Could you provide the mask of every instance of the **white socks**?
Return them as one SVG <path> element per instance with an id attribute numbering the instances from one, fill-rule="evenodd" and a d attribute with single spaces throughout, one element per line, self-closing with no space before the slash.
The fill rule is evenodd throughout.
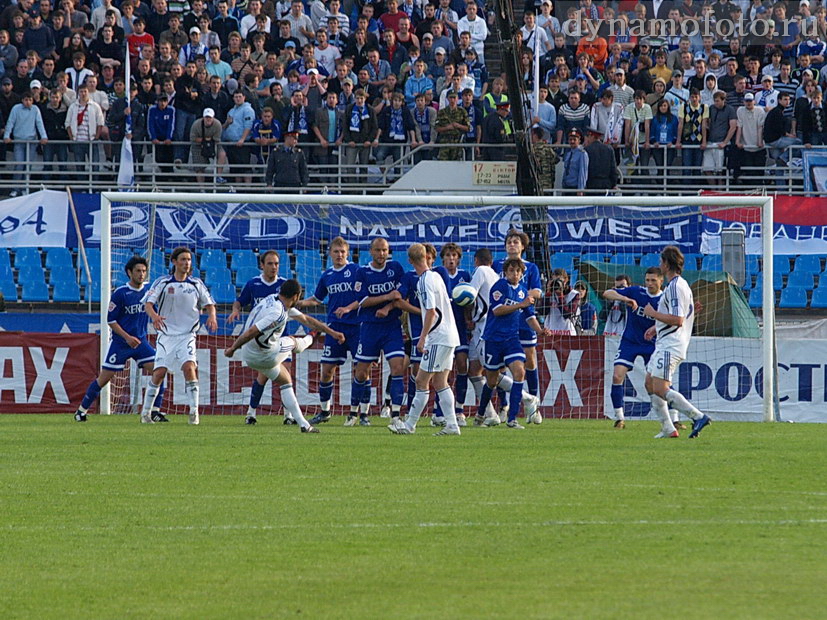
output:
<path id="1" fill-rule="evenodd" d="M 662 430 L 670 432 L 674 432 L 675 430 L 674 426 L 670 418 L 666 401 L 656 394 L 651 394 L 650 397 L 653 411 L 658 415 L 662 423 Z"/>
<path id="2" fill-rule="evenodd" d="M 281 398 L 282 404 L 285 410 L 290 413 L 299 426 L 303 428 L 307 428 L 311 426 L 304 417 L 300 408 L 294 392 L 292 384 L 288 384 L 281 386 Z"/>
<path id="3" fill-rule="evenodd" d="M 410 430 L 415 430 L 418 421 L 428 401 L 429 391 L 425 390 L 425 391 L 416 390 L 412 403 L 408 411 L 406 423 Z"/>
<path id="4" fill-rule="evenodd" d="M 256 413 L 257 410 L 256 409 L 252 407 L 248 407 L 247 417 L 253 417 L 255 418 L 257 414 Z"/>
<path id="5" fill-rule="evenodd" d="M 693 420 L 700 419 L 704 414 L 687 401 L 685 397 L 674 389 L 670 389 L 666 394 L 665 400 L 674 408 L 683 413 Z"/>
<path id="6" fill-rule="evenodd" d="M 453 392 L 449 387 L 447 387 L 437 392 L 437 396 L 444 416 L 446 421 L 446 428 L 458 429 L 458 424 L 455 411 L 455 398 Z"/>
<path id="7" fill-rule="evenodd" d="M 185 391 L 189 405 L 191 414 L 198 413 L 199 397 L 199 382 L 196 380 L 186 382 Z"/>
<path id="8" fill-rule="evenodd" d="M 625 420 L 624 410 L 621 406 L 620 408 L 615 408 L 614 411 L 615 415 L 615 419 L 621 421 Z"/>
<path id="9" fill-rule="evenodd" d="M 148 416 L 151 411 L 161 385 L 156 385 L 150 381 L 149 381 L 145 390 L 144 399 L 142 406 L 142 415 Z"/>

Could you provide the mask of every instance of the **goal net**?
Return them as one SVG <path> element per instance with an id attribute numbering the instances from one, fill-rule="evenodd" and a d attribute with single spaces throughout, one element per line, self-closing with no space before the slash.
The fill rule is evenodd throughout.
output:
<path id="1" fill-rule="evenodd" d="M 683 274 L 693 288 L 697 313 L 688 357 L 673 377 L 674 383 L 696 406 L 721 418 L 746 420 L 775 419 L 774 304 L 770 239 L 759 246 L 732 243 L 716 221 L 752 222 L 771 231 L 772 201 L 764 197 L 702 196 L 625 199 L 568 197 L 408 196 L 211 195 L 104 193 L 101 198 L 102 319 L 112 288 L 127 282 L 123 266 L 136 253 L 150 260 L 150 282 L 169 272 L 171 250 L 184 245 L 193 252 L 194 275 L 203 279 L 217 302 L 219 331 L 211 335 L 202 327 L 197 336 L 202 412 L 239 415 L 245 411 L 254 374 L 239 361 L 225 358 L 222 350 L 241 332 L 249 306 L 238 321 L 227 322 L 232 305 L 245 283 L 261 274 L 259 259 L 268 249 L 279 252 L 278 276 L 297 279 L 309 298 L 323 272 L 329 265 L 328 246 L 339 235 L 349 243 L 351 262 L 368 265 L 372 238 L 386 237 L 393 256 L 407 271 L 406 249 L 412 242 L 430 242 L 439 250 L 450 241 L 463 249 L 458 268 L 473 273 L 475 251 L 489 248 L 495 260 L 506 258 L 505 238 L 512 228 L 526 232 L 531 240 L 524 257 L 538 264 L 544 298 L 537 304 L 538 316 L 555 333 L 541 338 L 535 354 L 541 410 L 545 417 L 597 418 L 612 412 L 610 395 L 615 355 L 629 308 L 603 298 L 625 275 L 630 285 L 644 285 L 648 268 L 659 266 L 659 253 L 667 244 L 681 248 L 686 260 Z M 102 397 L 101 412 L 126 413 L 136 411 L 146 379 L 133 365 L 115 378 L 108 398 Z M 311 414 L 317 412 L 320 344 L 295 358 L 293 369 L 300 404 Z M 627 417 L 650 416 L 643 362 L 639 357 L 623 383 L 623 406 Z M 343 412 L 350 403 L 350 362 L 340 367 L 333 395 L 334 412 Z M 168 380 L 164 411 L 185 412 L 184 384 L 174 371 Z M 381 363 L 372 369 L 372 405 L 381 405 L 388 369 Z M 267 387 L 262 403 L 262 413 L 280 411 L 278 391 Z M 473 413 L 474 393 L 466 390 L 466 413 Z M 577 303 L 571 303 L 572 288 L 581 290 Z M 108 344 L 108 334 L 103 334 L 102 356 Z M 291 321 L 288 334 L 302 329 Z M 324 307 L 313 314 L 325 321 Z"/>

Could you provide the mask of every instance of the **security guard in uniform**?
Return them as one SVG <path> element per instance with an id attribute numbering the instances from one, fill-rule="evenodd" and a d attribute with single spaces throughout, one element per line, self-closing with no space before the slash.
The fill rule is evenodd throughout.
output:
<path id="1" fill-rule="evenodd" d="M 274 149 L 269 158 L 265 178 L 265 185 L 280 188 L 290 188 L 307 186 L 309 179 L 308 167 L 305 156 L 301 149 L 297 148 L 298 132 L 286 132 L 284 136 L 284 144 Z"/>
<path id="2" fill-rule="evenodd" d="M 508 118 L 510 114 L 510 105 L 507 99 L 496 104 L 496 113 L 485 117 L 482 124 L 481 139 L 481 144 L 503 144 L 513 142 L 513 130 L 512 121 Z M 490 146 L 482 149 L 482 159 L 488 161 L 501 161 L 506 159 L 506 149 L 503 147 L 492 147 Z"/>

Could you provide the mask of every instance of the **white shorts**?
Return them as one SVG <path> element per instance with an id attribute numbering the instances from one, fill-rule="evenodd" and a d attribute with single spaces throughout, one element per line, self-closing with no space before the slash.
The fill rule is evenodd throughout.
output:
<path id="1" fill-rule="evenodd" d="M 275 381 L 280 374 L 283 362 L 290 359 L 292 351 L 297 348 L 297 341 L 294 337 L 284 336 L 279 339 L 278 346 L 267 350 L 249 348 L 245 345 L 242 349 L 241 359 L 246 365 L 252 369 L 262 373 L 270 380 Z M 253 342 L 251 346 L 256 346 Z"/>
<path id="2" fill-rule="evenodd" d="M 713 147 L 707 147 L 704 151 L 702 161 L 702 172 L 709 172 L 722 171 L 724 168 L 724 149 Z"/>
<path id="3" fill-rule="evenodd" d="M 672 352 L 656 348 L 651 357 L 646 369 L 649 374 L 653 377 L 665 380 L 670 383 L 672 382 L 672 375 L 675 370 L 684 359 Z"/>
<path id="4" fill-rule="evenodd" d="M 424 350 L 420 364 L 420 369 L 429 373 L 436 373 L 444 371 L 450 371 L 453 366 L 455 347 L 444 345 L 427 345 Z"/>
<path id="5" fill-rule="evenodd" d="M 481 334 L 474 330 L 469 345 L 468 357 L 470 361 L 484 361 L 484 342 L 482 339 Z"/>
<path id="6" fill-rule="evenodd" d="M 196 337 L 194 333 L 169 336 L 162 333 L 157 336 L 156 347 L 155 368 L 166 368 L 167 370 L 174 371 L 179 369 L 187 362 L 192 362 L 197 363 L 196 350 Z"/>

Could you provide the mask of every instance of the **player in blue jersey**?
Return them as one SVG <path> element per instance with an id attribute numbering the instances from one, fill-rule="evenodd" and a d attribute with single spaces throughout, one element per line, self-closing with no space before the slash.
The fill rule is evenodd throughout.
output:
<path id="1" fill-rule="evenodd" d="M 529 244 L 529 236 L 523 232 L 513 229 L 506 234 L 505 245 L 507 259 L 519 259 L 525 264 L 521 282 L 531 297 L 536 301 L 540 300 L 543 296 L 542 285 L 539 268 L 534 263 L 523 260 L 522 256 Z M 525 355 L 525 375 L 528 391 L 531 395 L 540 396 L 539 374 L 536 350 L 537 338 L 534 332 L 524 319 L 519 325 L 519 339 Z M 493 269 L 501 278 L 506 276 L 504 269 L 504 262 L 502 259 L 494 262 Z"/>
<path id="2" fill-rule="evenodd" d="M 91 382 L 73 418 L 79 422 L 87 421 L 87 411 L 98 397 L 102 388 L 108 384 L 116 373 L 122 371 L 128 359 L 134 359 L 140 368 L 147 370 L 151 373 L 154 367 L 155 351 L 147 339 L 148 316 L 145 312 L 143 302 L 145 281 L 148 273 L 148 264 L 145 258 L 135 256 L 127 262 L 125 269 L 129 282 L 115 290 L 111 296 L 108 312 L 108 324 L 112 331 L 112 338 L 109 349 L 102 364 L 99 376 Z M 165 387 L 162 383 L 152 408 L 152 419 L 157 422 L 165 422 L 169 421 L 160 412 Z"/>
<path id="3" fill-rule="evenodd" d="M 610 302 L 625 304 L 627 308 L 625 325 L 615 358 L 612 381 L 611 396 L 615 419 L 614 427 L 620 429 L 625 428 L 624 403 L 624 385 L 627 373 L 633 368 L 637 358 L 641 357 L 646 367 L 655 348 L 655 341 L 646 339 L 646 333 L 656 322 L 643 313 L 647 305 L 657 309 L 662 293 L 663 276 L 659 267 L 650 267 L 645 273 L 645 286 L 636 285 L 606 290 L 602 297 Z"/>
<path id="4" fill-rule="evenodd" d="M 242 309 L 250 310 L 261 300 L 273 294 L 277 294 L 285 280 L 278 275 L 280 260 L 280 254 L 275 250 L 267 250 L 259 259 L 262 273 L 247 282 L 236 300 L 233 304 L 231 313 L 226 320 L 227 324 L 234 323 L 240 319 Z"/>
<path id="5" fill-rule="evenodd" d="M 493 391 L 502 381 L 501 368 L 506 367 L 511 371 L 512 379 L 510 389 L 507 427 L 514 429 L 524 429 L 516 420 L 523 398 L 523 381 L 525 377 L 525 364 L 526 356 L 520 341 L 514 337 L 522 325 L 526 325 L 537 335 L 549 333 L 541 327 L 536 317 L 533 306 L 536 300 L 522 283 L 525 271 L 525 264 L 519 256 L 505 260 L 502 266 L 506 277 L 497 281 L 491 288 L 489 296 L 489 310 L 483 335 L 484 345 L 484 365 L 486 372 L 486 384 L 482 389 L 477 416 L 484 416 Z M 535 407 L 539 404 L 539 399 L 533 396 L 532 411 L 526 410 L 526 417 L 531 418 L 536 411 Z"/>
<path id="6" fill-rule="evenodd" d="M 361 322 L 357 353 L 356 380 L 359 384 L 360 402 L 364 402 L 361 395 L 370 389 L 369 376 L 371 364 L 378 361 L 381 352 L 389 364 L 391 375 L 391 414 L 393 418 L 399 417 L 404 393 L 404 348 L 401 323 L 401 311 L 394 303 L 401 299 L 399 289 L 404 270 L 399 262 L 388 259 L 390 249 L 387 240 L 380 237 L 373 240 L 370 246 L 371 262 L 358 270 L 354 287 L 358 299 L 348 306 L 339 308 L 336 312 L 337 316 L 342 316 L 358 308 Z"/>
<path id="7" fill-rule="evenodd" d="M 456 416 L 460 427 L 466 426 L 466 420 L 463 407 L 466 399 L 468 386 L 468 362 L 469 340 L 465 308 L 458 306 L 452 301 L 451 305 L 460 341 L 460 345 L 455 350 L 454 360 L 455 380 L 454 388 L 456 408 Z M 443 278 L 450 300 L 455 286 L 462 283 L 471 283 L 471 274 L 466 270 L 459 268 L 462 253 L 462 249 L 457 243 L 449 242 L 441 247 L 440 256 L 443 264 L 433 270 Z M 438 405 L 436 411 L 436 417 L 444 422 L 441 409 Z"/>
<path id="8" fill-rule="evenodd" d="M 232 309 L 226 320 L 227 324 L 234 323 L 240 319 L 242 310 L 251 310 L 260 301 L 270 295 L 278 294 L 282 285 L 286 280 L 278 275 L 280 263 L 280 253 L 275 250 L 268 250 L 258 257 L 261 270 L 261 274 L 247 281 L 237 299 L 233 302 Z M 284 425 L 292 425 L 296 423 L 289 411 L 285 409 Z M 291 357 L 288 357 L 282 364 L 290 375 L 291 372 Z M 253 423 L 248 416 L 247 423 Z"/>
<path id="9" fill-rule="evenodd" d="M 351 305 L 358 300 L 354 287 L 359 266 L 349 260 L 349 244 L 341 237 L 336 237 L 329 243 L 329 255 L 333 265 L 324 271 L 312 296 L 298 303 L 296 307 L 301 310 L 320 305 L 327 297 L 327 321 L 331 328 L 345 335 L 345 342 L 341 344 L 330 335 L 326 335 L 321 361 L 319 392 L 321 412 L 311 419 L 311 424 L 317 424 L 329 421 L 336 368 L 346 363 L 348 355 L 355 364 L 359 338 L 359 319 L 357 309 L 338 316 L 337 309 Z M 360 387 L 356 384 L 355 373 L 352 378 L 350 412 L 346 424 L 350 426 L 356 421 L 359 409 Z"/>

